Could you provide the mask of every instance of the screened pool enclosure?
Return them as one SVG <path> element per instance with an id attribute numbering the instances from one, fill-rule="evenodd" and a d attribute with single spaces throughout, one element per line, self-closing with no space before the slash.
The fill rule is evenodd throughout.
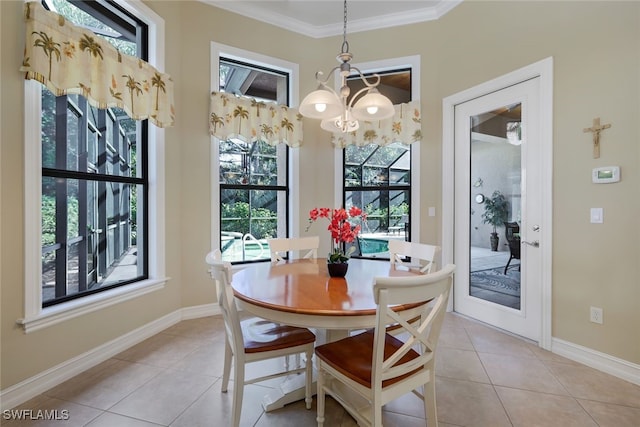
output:
<path id="1" fill-rule="evenodd" d="M 221 224 L 220 246 L 224 259 L 239 262 L 266 259 L 270 257 L 267 239 L 286 236 L 286 215 L 278 215 L 277 211 L 282 212 L 288 196 L 286 184 L 286 154 L 277 150 L 287 151 L 285 145 L 271 146 L 259 141 L 247 143 L 237 138 L 220 142 Z M 387 243 L 389 239 L 409 239 L 411 176 L 411 146 L 394 142 L 384 147 L 372 144 L 361 147 L 351 146 L 344 149 L 344 205 L 347 209 L 352 206 L 361 207 L 367 214 L 368 220 L 361 224 L 362 231 L 357 242 L 355 256 L 372 257 L 388 257 Z M 320 233 L 320 228 L 313 233 Z"/>

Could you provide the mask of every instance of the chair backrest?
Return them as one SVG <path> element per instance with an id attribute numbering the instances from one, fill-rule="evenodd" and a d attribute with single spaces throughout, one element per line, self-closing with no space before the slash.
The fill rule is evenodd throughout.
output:
<path id="1" fill-rule="evenodd" d="M 418 276 L 376 278 L 374 285 L 374 296 L 377 307 L 374 335 L 374 353 L 372 363 L 372 390 L 382 386 L 382 382 L 405 375 L 423 367 L 431 369 L 434 356 L 452 284 L 455 265 L 449 264 L 437 272 Z M 430 300 L 424 307 L 419 323 L 409 323 L 393 310 L 394 306 Z M 385 354 L 385 338 L 387 325 L 397 323 L 401 329 L 395 336 L 408 337 L 401 346 L 393 354 Z M 414 355 L 417 350 L 418 357 L 409 357 L 409 351 Z"/>
<path id="2" fill-rule="evenodd" d="M 276 238 L 268 240 L 271 254 L 271 261 L 276 262 L 281 261 L 288 251 L 302 251 L 307 250 L 307 253 L 302 257 L 304 258 L 317 259 L 317 251 L 319 247 L 319 236 L 308 236 L 310 237 L 292 238 Z"/>
<path id="3" fill-rule="evenodd" d="M 507 241 L 510 241 L 514 239 L 514 235 L 518 233 L 519 235 L 519 224 L 516 222 L 504 222 L 505 228 L 505 237 Z"/>
<path id="4" fill-rule="evenodd" d="M 415 259 L 421 260 L 425 262 L 425 265 L 419 267 L 419 270 L 424 273 L 429 273 L 432 271 L 436 254 L 439 250 L 439 246 L 413 242 L 409 242 L 402 240 L 392 240 L 394 239 L 388 241 L 388 245 L 391 263 L 393 268 L 398 265 L 403 265 L 407 266 L 410 265 L 403 261 L 403 257 L 410 257 L 415 264 Z"/>
<path id="5" fill-rule="evenodd" d="M 211 276 L 216 283 L 216 293 L 218 301 L 223 317 L 227 340 L 234 354 L 238 356 L 244 354 L 244 341 L 240 324 L 240 319 L 235 302 L 235 298 L 231 284 L 232 276 L 232 269 L 231 264 L 216 258 L 213 252 L 207 256 L 206 260 L 210 267 Z"/>
<path id="6" fill-rule="evenodd" d="M 215 261 L 221 261 L 222 259 L 222 255 L 220 250 L 219 249 L 215 249 L 207 254 L 205 260 L 208 264 L 212 264 Z"/>
<path id="7" fill-rule="evenodd" d="M 507 245 L 509 246 L 510 254 L 510 259 L 520 259 L 520 250 L 519 225 L 517 222 L 504 222 L 505 228 L 505 237 L 507 241 Z"/>

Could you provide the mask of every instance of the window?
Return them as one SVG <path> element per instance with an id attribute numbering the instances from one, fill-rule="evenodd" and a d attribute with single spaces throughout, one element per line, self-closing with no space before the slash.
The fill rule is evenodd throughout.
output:
<path id="1" fill-rule="evenodd" d="M 150 207 L 161 206 L 164 183 L 160 170 L 164 132 L 144 122 L 131 120 L 123 111 L 115 108 L 101 110 L 93 107 L 80 95 L 56 96 L 38 82 L 25 81 L 25 223 L 41 225 L 25 229 L 25 317 L 19 320 L 27 332 L 160 288 L 164 283 L 164 249 L 163 213 Z M 88 1 L 44 0 L 44 6 L 61 14 L 74 23 L 88 28 L 117 46 L 120 51 L 147 59 L 152 56 L 151 64 L 162 67 L 162 54 L 155 50 L 163 36 L 162 20 L 146 6 L 125 0 L 111 1 Z M 156 178 L 150 185 L 151 173 Z M 148 49 L 151 40 L 155 49 Z"/>
<path id="2" fill-rule="evenodd" d="M 44 87 L 42 93 L 42 300 L 45 307 L 87 294 L 147 278 L 146 234 L 140 224 L 145 224 L 148 179 L 145 169 L 147 122 L 135 123 L 121 110 L 113 108 L 104 110 L 91 107 L 82 95 L 67 95 L 56 97 Z M 61 0 L 52 2 L 57 11 L 76 24 L 89 26 L 99 34 L 114 42 L 121 51 L 134 55 L 141 50 L 135 40 L 146 40 L 145 26 L 140 25 L 132 26 L 126 21 L 135 19 L 122 13 L 105 18 L 106 11 L 94 3 L 79 4 L 80 8 Z M 131 31 L 121 31 L 125 26 Z"/>
<path id="3" fill-rule="evenodd" d="M 349 145 L 343 151 L 342 162 L 342 203 L 347 209 L 353 206 L 361 207 L 367 215 L 367 221 L 362 226 L 362 231 L 355 245 L 354 256 L 388 259 L 388 240 L 393 239 L 411 240 L 412 233 L 411 220 L 416 211 L 414 207 L 412 183 L 417 175 L 416 171 L 415 144 L 394 143 L 384 146 L 372 144 L 364 146 Z M 381 82 L 378 88 L 380 92 L 391 99 L 394 104 L 405 103 L 412 100 L 412 84 L 413 68 L 397 68 L 378 72 L 381 76 Z M 353 94 L 363 87 L 360 78 L 352 77 L 347 80 Z"/>
<path id="4" fill-rule="evenodd" d="M 214 247 L 219 247 L 224 260 L 234 263 L 241 263 L 270 260 L 270 252 L 267 241 L 270 238 L 289 236 L 291 224 L 290 218 L 291 206 L 290 175 L 291 149 L 284 143 L 273 146 L 259 140 L 252 140 L 242 134 L 224 141 L 215 140 L 214 151 L 217 155 L 214 161 L 214 188 L 218 191 L 214 196 L 213 212 L 214 222 Z M 213 75 L 219 85 L 214 90 L 221 91 L 254 98 L 258 101 L 274 102 L 291 106 L 291 82 L 295 67 L 290 64 L 227 47 L 214 44 L 214 58 L 217 62 L 218 75 Z"/>
<path id="5" fill-rule="evenodd" d="M 42 88 L 42 303 L 47 306 L 111 287 L 146 278 L 146 257 L 139 255 L 147 252 L 144 229 L 138 224 L 145 224 L 147 176 L 137 165 L 143 165 L 144 147 L 140 147 L 136 124 L 119 110 L 99 110 L 92 107 L 79 95 L 54 97 L 47 89 Z"/>
<path id="6" fill-rule="evenodd" d="M 410 239 L 411 175 L 411 145 L 395 143 L 384 147 L 372 144 L 363 147 L 349 146 L 344 150 L 344 205 L 347 209 L 353 206 L 361 207 L 368 215 L 359 239 L 359 254 L 364 257 L 388 257 L 387 241 L 392 238 Z"/>
<path id="7" fill-rule="evenodd" d="M 220 216 L 221 220 L 220 245 L 223 259 L 233 262 L 240 262 L 271 259 L 267 239 L 287 236 L 288 191 L 287 184 L 287 147 L 284 143 L 274 147 L 260 141 L 248 142 L 232 139 L 227 141 L 221 141 L 219 145 L 220 171 Z"/>

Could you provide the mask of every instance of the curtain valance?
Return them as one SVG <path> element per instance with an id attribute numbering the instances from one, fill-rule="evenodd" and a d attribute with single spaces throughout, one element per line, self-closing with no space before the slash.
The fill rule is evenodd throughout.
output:
<path id="1" fill-rule="evenodd" d="M 382 146 L 397 142 L 408 144 L 421 140 L 422 138 L 420 105 L 418 101 L 394 105 L 396 113 L 390 118 L 377 121 L 360 121 L 360 128 L 353 132 L 343 133 L 332 133 L 331 142 L 338 147 L 343 148 L 349 145 L 366 146 L 364 145 L 374 144 Z"/>
<path id="2" fill-rule="evenodd" d="M 246 141 L 263 141 L 271 145 L 276 145 L 282 142 L 291 147 L 298 147 L 302 145 L 303 137 L 303 127 L 302 116 L 298 113 L 297 109 L 271 102 L 258 101 L 252 98 L 237 96 L 228 93 L 212 92 L 210 103 L 209 130 L 211 135 L 223 140 L 233 137 L 238 137 Z"/>
<path id="3" fill-rule="evenodd" d="M 132 118 L 137 120 L 148 119 L 158 127 L 172 126 L 174 122 L 173 82 L 170 76 L 160 72 L 143 60 L 120 52 L 107 41 L 88 30 L 74 25 L 59 14 L 45 10 L 39 2 L 27 2 L 25 6 L 26 42 L 24 58 L 20 70 L 26 72 L 27 79 L 34 79 L 45 85 L 57 96 L 68 94 L 80 94 L 87 98 L 90 104 L 99 108 L 116 107 L 121 108 Z"/>

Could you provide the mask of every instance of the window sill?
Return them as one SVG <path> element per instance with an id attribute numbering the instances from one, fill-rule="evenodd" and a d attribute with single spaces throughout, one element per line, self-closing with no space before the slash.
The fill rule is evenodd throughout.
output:
<path id="1" fill-rule="evenodd" d="M 38 315 L 17 320 L 17 323 L 21 325 L 26 333 L 33 332 L 62 322 L 85 314 L 93 312 L 118 303 L 129 300 L 154 291 L 164 288 L 165 284 L 170 278 L 162 279 L 149 279 L 120 287 L 82 298 L 66 302 L 42 309 Z"/>

